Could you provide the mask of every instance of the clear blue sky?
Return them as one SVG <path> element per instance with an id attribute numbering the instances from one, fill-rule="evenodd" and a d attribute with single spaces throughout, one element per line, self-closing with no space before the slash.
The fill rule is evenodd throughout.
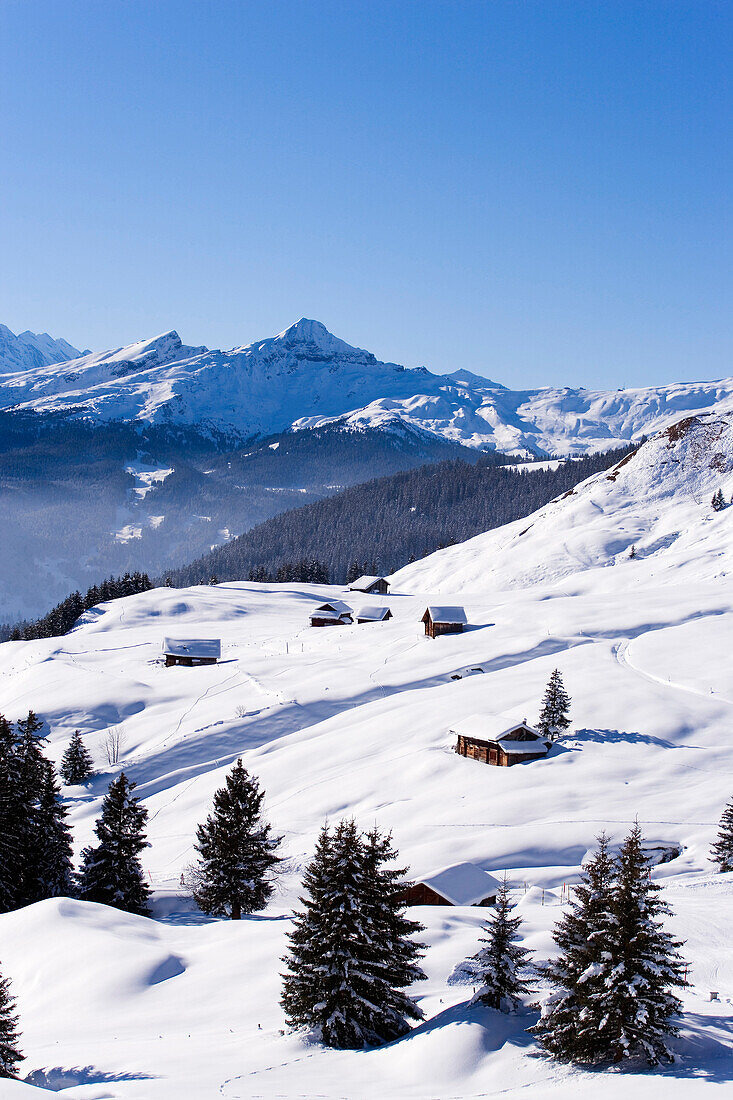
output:
<path id="1" fill-rule="evenodd" d="M 391 360 L 443 371 L 464 367 L 516 387 L 540 385 L 630 386 L 733 374 L 733 251 L 731 239 L 733 5 L 728 0 L 481 2 L 418 0 L 268 0 L 227 2 L 142 0 L 4 0 L 0 4 L 0 320 L 14 329 L 47 330 L 93 350 L 115 346 L 174 327 L 188 343 L 230 348 L 274 333 L 303 315 L 320 319 L 336 334 Z"/>

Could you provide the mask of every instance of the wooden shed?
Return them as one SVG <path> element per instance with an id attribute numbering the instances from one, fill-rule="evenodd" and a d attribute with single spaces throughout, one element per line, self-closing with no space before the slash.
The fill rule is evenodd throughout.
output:
<path id="1" fill-rule="evenodd" d="M 400 900 L 409 905 L 446 905 L 489 906 L 494 904 L 500 887 L 499 882 L 489 874 L 473 863 L 465 862 L 436 871 L 416 880 L 411 887 L 401 895 Z"/>
<path id="2" fill-rule="evenodd" d="M 427 606 L 421 621 L 425 624 L 425 634 L 432 638 L 447 634 L 453 634 L 462 633 L 467 624 L 466 614 L 464 608 L 459 606 Z"/>
<path id="3" fill-rule="evenodd" d="M 386 606 L 369 605 L 361 608 L 356 612 L 356 620 L 358 624 L 373 622 L 383 622 L 393 618 L 390 608 Z"/>
<path id="4" fill-rule="evenodd" d="M 334 600 L 316 607 L 309 617 L 311 626 L 316 627 L 343 625 L 353 624 L 353 611 L 345 602 Z"/>
<path id="5" fill-rule="evenodd" d="M 165 638 L 163 646 L 166 667 L 181 665 L 189 667 L 214 664 L 218 662 L 221 656 L 221 643 L 219 639 L 179 639 Z"/>
<path id="6" fill-rule="evenodd" d="M 462 756 L 495 766 L 511 766 L 518 763 L 539 759 L 547 755 L 551 744 L 539 732 L 528 724 L 525 720 L 512 722 L 506 715 L 473 715 L 456 725 L 452 731 L 457 737 L 455 751 Z"/>
<path id="7" fill-rule="evenodd" d="M 389 583 L 384 577 L 370 576 L 362 576 L 349 585 L 350 591 L 356 591 L 371 594 L 377 594 L 384 595 L 388 594 L 389 588 Z"/>

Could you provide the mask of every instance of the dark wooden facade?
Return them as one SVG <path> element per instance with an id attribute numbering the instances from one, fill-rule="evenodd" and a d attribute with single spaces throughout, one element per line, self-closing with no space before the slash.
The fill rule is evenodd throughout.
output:
<path id="1" fill-rule="evenodd" d="M 348 625 L 352 623 L 351 617 L 336 618 L 332 616 L 324 617 L 319 617 L 316 615 L 310 616 L 310 623 L 312 627 L 318 627 L 339 626 Z"/>
<path id="2" fill-rule="evenodd" d="M 455 623 L 437 623 L 432 620 L 428 609 L 421 618 L 425 626 L 425 633 L 428 637 L 435 638 L 442 635 L 458 634 L 463 632 L 465 624 L 457 622 Z"/>
<path id="3" fill-rule="evenodd" d="M 511 734 L 511 742 L 537 742 L 538 748 L 537 753 L 512 753 L 506 751 L 501 741 L 482 740 L 478 738 L 459 733 L 455 751 L 462 756 L 490 765 L 506 767 L 525 761 L 540 759 L 547 755 L 547 749 L 544 741 L 538 741 L 530 731 L 519 728 Z"/>
<path id="4" fill-rule="evenodd" d="M 180 665 L 188 667 L 192 667 L 202 665 L 209 665 L 217 663 L 217 658 L 213 657 L 200 657 L 186 656 L 166 654 L 165 661 L 165 666 L 170 667 L 176 665 Z"/>
<path id="5" fill-rule="evenodd" d="M 389 590 L 389 582 L 384 578 L 375 578 L 371 583 L 363 586 L 357 581 L 350 586 L 350 591 L 358 591 L 370 594 L 374 594 L 387 595 Z"/>
<path id="6" fill-rule="evenodd" d="M 409 906 L 422 905 L 451 905 L 455 904 L 429 886 L 420 882 L 416 882 L 399 896 L 399 900 Z M 496 895 L 492 895 L 472 904 L 478 906 L 485 907 L 493 905 L 496 899 Z"/>
<path id="7" fill-rule="evenodd" d="M 372 617 L 363 618 L 359 617 L 357 612 L 357 624 L 361 624 L 373 622 L 383 622 L 388 620 L 392 618 L 391 610 L 387 610 L 386 614 L 385 614 L 379 618 L 370 618 Z"/>

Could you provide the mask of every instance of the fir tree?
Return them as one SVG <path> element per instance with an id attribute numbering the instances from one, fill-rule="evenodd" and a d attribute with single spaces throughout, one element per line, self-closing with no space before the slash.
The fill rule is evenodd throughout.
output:
<path id="1" fill-rule="evenodd" d="M 497 898 L 495 911 L 487 922 L 484 930 L 486 935 L 479 941 L 485 945 L 470 960 L 469 971 L 482 984 L 474 999 L 474 1003 L 480 1003 L 503 1012 L 517 1011 L 521 998 L 529 989 L 528 982 L 521 976 L 527 965 L 529 952 L 519 945 L 518 931 L 522 922 L 520 916 L 512 916 L 513 907 L 510 900 L 508 882 L 505 874 Z"/>
<path id="2" fill-rule="evenodd" d="M 0 912 L 7 912 L 15 908 L 21 874 L 21 863 L 23 854 L 20 843 L 20 835 L 23 812 L 19 796 L 18 760 L 14 735 L 10 723 L 0 714 L 0 820 L 2 824 L 0 831 Z"/>
<path id="3" fill-rule="evenodd" d="M 721 819 L 717 839 L 711 850 L 711 861 L 718 864 L 720 872 L 733 871 L 733 799 L 725 808 Z"/>
<path id="4" fill-rule="evenodd" d="M 264 794 L 255 777 L 249 776 L 240 758 L 227 776 L 225 786 L 214 795 L 214 811 L 197 830 L 197 842 L 194 846 L 200 860 L 190 873 L 194 899 L 205 914 L 228 915 L 233 919 L 263 909 L 274 891 L 273 873 L 282 859 L 275 853 L 283 838 L 271 835 L 271 826 L 262 819 L 262 805 Z"/>
<path id="5" fill-rule="evenodd" d="M 399 900 L 411 884 L 405 880 L 406 869 L 394 866 L 397 854 L 392 844 L 391 834 L 383 834 L 375 827 L 366 834 L 364 850 L 366 895 L 364 905 L 364 913 L 375 949 L 370 966 L 380 985 L 372 1027 L 382 1042 L 395 1040 L 409 1031 L 409 1020 L 422 1020 L 424 1013 L 405 990 L 415 982 L 427 979 L 418 962 L 424 951 L 424 946 L 412 938 L 425 928 L 405 915 L 405 904 Z"/>
<path id="6" fill-rule="evenodd" d="M 70 831 L 66 822 L 67 811 L 61 799 L 53 767 L 49 761 L 45 760 L 37 807 L 34 842 L 29 880 L 33 896 L 30 900 L 41 900 L 52 897 L 66 897 L 75 895 L 75 884 L 72 859 L 72 844 Z"/>
<path id="7" fill-rule="evenodd" d="M 685 966 L 677 950 L 681 945 L 664 930 L 661 919 L 671 911 L 659 895 L 661 888 L 651 880 L 649 863 L 642 846 L 642 832 L 637 822 L 622 846 L 616 865 L 616 881 L 613 892 L 613 922 L 606 949 L 612 964 L 605 983 L 603 1034 L 603 1055 L 616 1062 L 639 1055 L 651 1065 L 674 1060 L 666 1041 L 678 1032 L 672 1019 L 681 1012 L 682 1004 L 672 990 L 686 986 Z"/>
<path id="8" fill-rule="evenodd" d="M 93 775 L 93 765 L 92 758 L 82 740 L 80 732 L 77 728 L 73 733 L 68 746 L 63 756 L 60 768 L 61 778 L 66 785 L 77 785 L 83 783 Z"/>
<path id="9" fill-rule="evenodd" d="M 344 1049 L 357 1049 L 397 1037 L 407 1030 L 406 1017 L 421 1019 L 420 1011 L 401 991 L 406 984 L 423 976 L 415 961 L 421 947 L 405 941 L 417 926 L 404 918 L 400 907 L 388 893 L 401 878 L 402 872 L 383 865 L 394 856 L 389 839 L 373 833 L 365 840 L 360 836 L 353 821 L 343 821 L 331 835 L 325 826 L 321 833 L 314 858 L 304 877 L 303 911 L 295 916 L 281 1001 L 290 1026 L 310 1028 L 328 1046 Z"/>
<path id="10" fill-rule="evenodd" d="M 148 905 L 149 893 L 140 861 L 140 854 L 148 845 L 144 830 L 148 812 L 131 793 L 136 786 L 122 772 L 118 779 L 111 782 L 102 804 L 101 815 L 94 828 L 99 842 L 96 847 L 88 847 L 82 851 L 82 865 L 79 875 L 80 896 L 85 900 L 103 903 L 136 914 L 149 915 Z"/>
<path id="11" fill-rule="evenodd" d="M 711 505 L 714 511 L 719 511 L 725 508 L 726 503 L 720 488 L 719 487 L 712 497 Z"/>
<path id="12" fill-rule="evenodd" d="M 42 843 L 43 818 L 40 808 L 40 803 L 49 765 L 42 751 L 43 736 L 41 732 L 44 723 L 30 710 L 26 718 L 18 721 L 13 765 L 15 789 L 12 795 L 13 808 L 10 829 L 16 845 L 16 857 L 14 875 L 14 909 L 41 900 L 36 863 Z"/>
<path id="13" fill-rule="evenodd" d="M 560 671 L 556 668 L 551 676 L 546 689 L 537 728 L 544 736 L 553 741 L 565 731 L 570 725 L 568 714 L 571 700 L 564 688 Z"/>
<path id="14" fill-rule="evenodd" d="M 609 853 L 607 838 L 602 834 L 598 839 L 598 850 L 584 870 L 581 882 L 576 888 L 569 907 L 552 934 L 560 953 L 546 968 L 544 974 L 556 991 L 545 1007 L 540 1021 L 532 1030 L 547 1051 L 559 1059 L 580 1062 L 594 1062 L 604 1050 L 603 1038 L 599 1034 L 602 1029 L 604 1014 L 605 977 L 607 973 L 606 945 L 613 920 L 613 899 L 614 865 Z"/>
<path id="15" fill-rule="evenodd" d="M 15 1001 L 11 994 L 9 980 L 0 978 L 0 1078 L 12 1078 L 16 1077 L 15 1068 L 25 1058 L 19 1048 L 18 1016 L 16 1010 Z"/>

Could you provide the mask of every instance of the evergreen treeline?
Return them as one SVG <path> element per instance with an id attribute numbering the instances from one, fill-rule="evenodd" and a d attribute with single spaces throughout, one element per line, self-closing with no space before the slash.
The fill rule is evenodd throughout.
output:
<path id="1" fill-rule="evenodd" d="M 497 455 L 481 455 L 473 465 L 463 461 L 441 462 L 354 486 L 336 495 L 278 515 L 187 566 L 171 572 L 171 580 L 177 587 L 200 583 L 213 574 L 222 579 L 277 579 L 279 570 L 288 563 L 307 561 L 323 563 L 332 583 L 345 583 L 352 562 L 368 562 L 376 573 L 387 574 L 442 547 L 524 517 L 593 474 L 611 467 L 634 448 L 628 448 L 563 462 L 557 469 L 525 471 L 496 465 Z"/>
<path id="2" fill-rule="evenodd" d="M 26 640 L 62 636 L 72 629 L 78 619 L 84 612 L 101 603 L 114 599 L 150 590 L 154 586 L 146 573 L 133 572 L 117 578 L 111 577 L 105 580 L 100 584 L 91 586 L 83 596 L 77 591 L 68 596 L 43 617 L 35 621 L 0 627 L 0 641 L 11 640 Z"/>

